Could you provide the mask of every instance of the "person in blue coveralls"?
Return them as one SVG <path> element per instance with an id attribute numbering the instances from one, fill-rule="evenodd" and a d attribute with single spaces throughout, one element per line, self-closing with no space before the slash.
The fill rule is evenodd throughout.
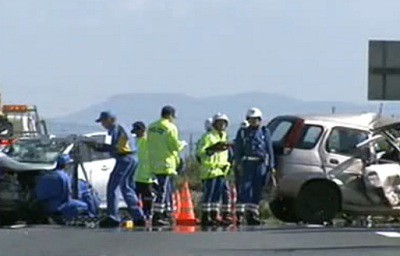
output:
<path id="1" fill-rule="evenodd" d="M 262 112 L 257 108 L 250 108 L 247 113 L 246 118 L 249 123 L 249 126 L 245 128 L 240 128 L 235 139 L 235 160 L 238 169 L 242 174 L 240 188 L 239 190 L 241 202 L 245 204 L 245 218 L 248 225 L 259 225 L 264 222 L 260 218 L 259 206 L 262 196 L 262 191 L 275 167 L 274 155 L 270 131 L 264 126 L 262 126 Z"/>
<path id="2" fill-rule="evenodd" d="M 46 214 L 50 217 L 54 217 L 56 219 L 60 217 L 65 220 L 71 220 L 81 215 L 93 216 L 97 213 L 97 209 L 89 200 L 90 206 L 87 202 L 75 199 L 72 198 L 72 185 L 71 178 L 65 170 L 69 165 L 73 163 L 73 159 L 68 155 L 62 155 L 58 157 L 56 170 L 50 172 L 40 176 L 37 180 L 36 191 L 36 198 L 40 205 L 42 205 Z"/>
<path id="3" fill-rule="evenodd" d="M 145 217 L 142 208 L 140 207 L 138 198 L 134 188 L 134 184 L 133 177 L 138 164 L 136 143 L 129 130 L 117 122 L 116 116 L 110 112 L 106 111 L 101 113 L 96 122 L 100 123 L 108 132 L 111 137 L 111 144 L 96 144 L 98 143 L 88 144 L 96 150 L 104 152 L 109 152 L 111 156 L 116 159 L 116 164 L 110 175 L 107 187 L 107 217 L 100 221 L 100 227 L 119 227 L 121 220 L 118 214 L 118 187 L 119 187 L 125 201 L 130 214 L 135 226 L 145 226 L 146 224 Z"/>

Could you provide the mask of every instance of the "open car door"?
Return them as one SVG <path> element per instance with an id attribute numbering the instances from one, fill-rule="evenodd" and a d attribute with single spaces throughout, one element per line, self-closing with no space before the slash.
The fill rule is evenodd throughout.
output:
<path id="1" fill-rule="evenodd" d="M 115 165 L 115 159 L 111 157 L 108 153 L 103 152 L 99 152 L 89 148 L 89 161 L 84 162 L 84 166 L 89 177 L 89 179 L 92 185 L 98 193 L 101 201 L 100 208 L 106 208 L 107 196 L 107 184 L 111 173 Z M 84 135 L 100 143 L 111 144 L 111 137 L 104 132 L 95 133 Z M 125 207 L 125 204 L 121 195 L 119 192 L 120 196 L 120 207 Z"/>

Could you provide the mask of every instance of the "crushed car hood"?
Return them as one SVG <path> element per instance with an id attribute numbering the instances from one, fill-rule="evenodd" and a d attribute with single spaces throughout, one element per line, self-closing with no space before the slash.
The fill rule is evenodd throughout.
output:
<path id="1" fill-rule="evenodd" d="M 371 120 L 370 129 L 374 131 L 390 129 L 399 129 L 400 127 L 400 119 L 393 118 L 387 117 L 378 117 L 378 116 Z"/>
<path id="2" fill-rule="evenodd" d="M 56 163 L 52 164 L 36 163 L 25 163 L 19 162 L 11 158 L 5 154 L 4 153 L 0 153 L 0 168 L 3 168 L 17 172 L 25 172 L 43 170 L 54 170 L 56 166 Z"/>

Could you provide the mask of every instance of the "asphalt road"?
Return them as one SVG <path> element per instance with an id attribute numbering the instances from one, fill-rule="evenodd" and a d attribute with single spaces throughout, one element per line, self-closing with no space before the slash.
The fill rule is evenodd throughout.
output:
<path id="1" fill-rule="evenodd" d="M 39 226 L 16 229 L 0 229 L 0 247 L 2 256 L 20 256 L 24 255 L 35 256 L 96 256 L 155 255 L 187 256 L 204 255 L 298 255 L 317 255 L 321 256 L 340 255 L 353 255 L 374 256 L 399 255 L 400 247 L 400 229 L 333 228 L 307 227 L 300 227 L 290 226 L 275 228 L 264 227 L 254 228 L 243 228 L 239 230 L 231 228 L 225 230 L 201 231 L 197 229 L 184 228 L 179 230 L 111 230 L 76 228 L 70 228 L 51 226 Z"/>

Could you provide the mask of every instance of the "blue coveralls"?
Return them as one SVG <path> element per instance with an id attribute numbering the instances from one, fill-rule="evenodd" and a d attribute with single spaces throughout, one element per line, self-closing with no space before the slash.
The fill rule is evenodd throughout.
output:
<path id="1" fill-rule="evenodd" d="M 240 129 L 235 140 L 235 161 L 242 166 L 243 170 L 239 192 L 240 194 L 239 198 L 245 205 L 246 211 L 259 215 L 259 204 L 261 200 L 262 192 L 263 188 L 266 184 L 271 169 L 275 167 L 274 155 L 270 132 L 266 127 L 261 127 L 257 128 L 251 127 Z"/>
<path id="2" fill-rule="evenodd" d="M 96 213 L 97 209 L 94 211 L 88 207 L 88 204 L 80 200 L 72 199 L 71 180 L 70 176 L 63 170 L 58 169 L 50 173 L 40 176 L 37 181 L 36 190 L 36 197 L 38 201 L 42 204 L 47 214 L 52 215 L 61 215 L 64 219 L 68 220 L 73 219 L 81 215 L 87 215 L 91 216 Z"/>
<path id="3" fill-rule="evenodd" d="M 232 210 L 232 204 L 233 204 L 232 200 L 231 187 L 230 188 L 229 174 L 227 174 L 224 178 L 222 186 L 222 213 L 225 214 L 231 214 Z M 233 149 L 231 147 L 228 152 L 229 152 L 229 161 L 231 164 L 233 163 L 234 153 Z"/>
<path id="4" fill-rule="evenodd" d="M 109 217 L 117 221 L 121 221 L 118 213 L 118 187 L 119 187 L 128 208 L 129 213 L 134 221 L 139 221 L 144 220 L 144 214 L 139 205 L 139 201 L 134 188 L 133 176 L 138 162 L 136 152 L 137 151 L 135 141 L 126 128 L 118 124 L 114 125 L 108 132 L 112 139 L 111 145 L 104 145 L 101 151 L 108 151 L 112 157 L 116 158 L 116 164 L 112 172 L 111 172 L 107 186 L 107 213 Z"/>

